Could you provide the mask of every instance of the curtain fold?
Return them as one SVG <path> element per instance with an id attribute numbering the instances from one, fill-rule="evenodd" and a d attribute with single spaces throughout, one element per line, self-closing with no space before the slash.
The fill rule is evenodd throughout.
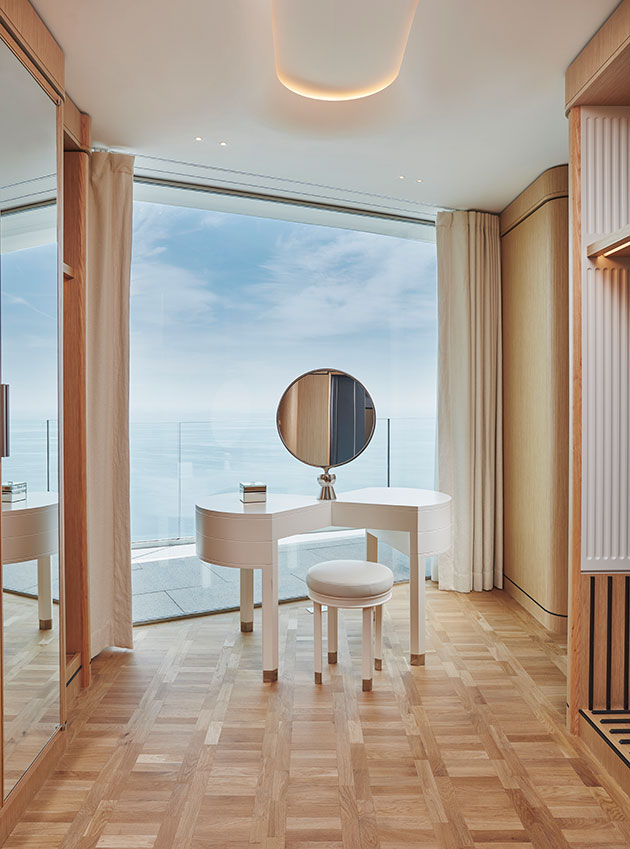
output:
<path id="1" fill-rule="evenodd" d="M 87 462 L 88 568 L 90 596 L 91 657 L 107 646 L 133 648 L 129 482 L 129 299 L 132 231 L 133 156 L 94 151 L 91 157 L 88 208 L 87 367 Z"/>
<path id="2" fill-rule="evenodd" d="M 503 562 L 502 421 L 502 377 L 500 243 L 498 216 L 479 212 L 456 211 L 438 214 L 436 231 L 438 278 L 438 381 L 437 468 L 438 488 L 453 497 L 453 545 L 449 552 L 441 556 L 433 575 L 441 588 L 463 592 L 487 590 L 502 586 Z"/>

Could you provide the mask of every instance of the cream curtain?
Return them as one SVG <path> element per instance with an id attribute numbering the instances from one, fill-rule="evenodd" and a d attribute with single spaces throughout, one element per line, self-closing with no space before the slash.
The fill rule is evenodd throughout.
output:
<path id="1" fill-rule="evenodd" d="M 87 338 L 88 412 L 87 470 L 88 478 L 88 566 L 90 599 L 91 656 L 95 656 L 106 646 L 133 648 L 132 616 L 129 480 L 129 297 L 132 227 L 133 157 L 96 151 L 91 158 L 88 215 L 88 319 Z"/>
<path id="2" fill-rule="evenodd" d="M 453 544 L 450 552 L 440 557 L 434 579 L 438 579 L 440 588 L 464 592 L 487 590 L 502 586 L 503 552 L 502 525 L 502 378 L 500 244 L 498 216 L 484 213 L 457 211 L 450 213 L 439 213 L 437 221 L 438 307 L 438 381 L 437 468 L 438 488 L 453 497 Z"/>

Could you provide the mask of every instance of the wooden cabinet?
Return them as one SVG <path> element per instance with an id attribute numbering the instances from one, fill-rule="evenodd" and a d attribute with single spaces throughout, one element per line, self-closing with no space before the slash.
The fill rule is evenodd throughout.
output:
<path id="1" fill-rule="evenodd" d="M 503 343 L 504 588 L 551 631 L 566 631 L 568 604 L 568 462 L 569 458 L 568 229 L 568 166 L 561 166 L 546 171 L 501 214 Z"/>

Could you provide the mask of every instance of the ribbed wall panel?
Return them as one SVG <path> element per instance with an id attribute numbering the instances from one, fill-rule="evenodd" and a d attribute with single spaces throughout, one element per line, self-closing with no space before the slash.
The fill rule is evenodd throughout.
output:
<path id="1" fill-rule="evenodd" d="M 582 568 L 587 571 L 630 571 L 630 536 L 628 530 L 630 519 L 630 394 L 628 384 L 630 376 L 630 263 L 626 260 L 589 259 L 583 255 L 582 340 L 583 394 L 582 473 Z M 583 245 L 605 236 L 630 223 L 630 108 L 583 108 L 582 113 L 582 197 Z"/>
<path id="2" fill-rule="evenodd" d="M 582 159 L 583 178 L 582 199 L 583 233 L 587 243 L 614 232 L 630 222 L 630 111 L 626 108 L 601 107 L 597 108 L 583 108 L 582 113 L 583 154 Z"/>

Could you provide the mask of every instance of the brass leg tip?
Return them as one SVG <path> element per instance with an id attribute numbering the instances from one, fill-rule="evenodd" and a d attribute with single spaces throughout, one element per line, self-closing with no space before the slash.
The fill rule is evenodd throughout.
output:
<path id="1" fill-rule="evenodd" d="M 376 658 L 375 661 L 375 670 L 380 671 L 382 670 L 382 659 Z"/>
<path id="2" fill-rule="evenodd" d="M 263 683 L 270 683 L 274 682 L 278 680 L 278 668 L 271 670 L 263 670 Z"/>
<path id="3" fill-rule="evenodd" d="M 372 690 L 372 679 L 363 679 L 362 682 L 362 691 L 364 692 L 368 692 Z"/>
<path id="4" fill-rule="evenodd" d="M 240 625 L 240 630 L 244 633 L 253 632 L 253 622 L 241 622 Z"/>
<path id="5" fill-rule="evenodd" d="M 316 684 L 322 684 L 322 673 L 320 672 L 315 672 L 314 675 L 314 679 Z"/>
<path id="6" fill-rule="evenodd" d="M 328 663 L 331 664 L 336 664 L 337 662 L 337 658 L 338 654 L 336 650 L 335 652 L 328 652 Z"/>
<path id="7" fill-rule="evenodd" d="M 39 622 L 39 629 L 42 630 L 51 630 L 53 626 L 53 621 L 52 619 L 48 619 L 44 620 L 40 619 Z"/>
<path id="8" fill-rule="evenodd" d="M 425 654 L 410 654 L 410 664 L 413 666 L 425 666 Z"/>

